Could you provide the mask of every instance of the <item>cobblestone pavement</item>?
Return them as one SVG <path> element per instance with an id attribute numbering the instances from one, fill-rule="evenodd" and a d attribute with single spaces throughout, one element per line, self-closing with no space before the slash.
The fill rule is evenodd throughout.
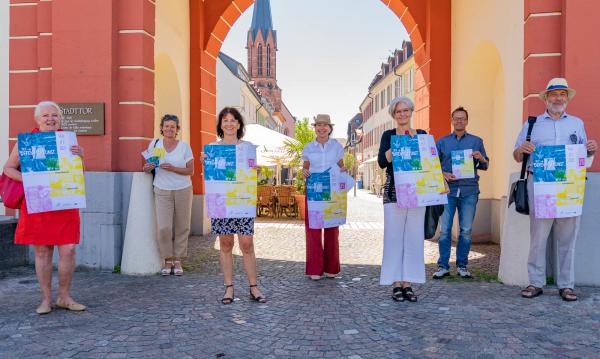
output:
<path id="1" fill-rule="evenodd" d="M 86 312 L 76 314 L 59 309 L 44 317 L 33 313 L 40 297 L 32 268 L 20 268 L 0 273 L 0 358 L 31 358 L 64 357 L 87 358 L 163 357 L 192 358 L 414 358 L 431 357 L 461 358 L 556 357 L 600 358 L 600 288 L 577 288 L 581 299 L 573 304 L 561 301 L 555 288 L 549 287 L 540 298 L 529 300 L 518 297 L 519 288 L 494 282 L 499 252 L 496 245 L 474 245 L 471 269 L 480 268 L 475 281 L 429 280 L 426 284 L 415 286 L 419 303 L 395 303 L 390 298 L 390 288 L 378 285 L 382 232 L 380 221 L 382 209 L 379 200 L 362 193 L 358 199 L 351 199 L 349 222 L 341 231 L 342 274 L 337 278 L 313 282 L 303 277 L 304 262 L 303 229 L 292 221 L 258 222 L 256 232 L 256 251 L 259 258 L 260 284 L 269 299 L 267 305 L 249 301 L 247 283 L 240 267 L 236 268 L 235 289 L 237 299 L 233 305 L 223 306 L 219 301 L 223 292 L 214 237 L 191 238 L 190 247 L 191 258 L 186 264 L 187 273 L 182 277 L 135 277 L 109 273 L 77 272 L 74 279 L 74 297 L 90 307 Z M 435 262 L 435 243 L 426 242 L 428 263 Z M 241 258 L 235 257 L 239 267 Z"/>

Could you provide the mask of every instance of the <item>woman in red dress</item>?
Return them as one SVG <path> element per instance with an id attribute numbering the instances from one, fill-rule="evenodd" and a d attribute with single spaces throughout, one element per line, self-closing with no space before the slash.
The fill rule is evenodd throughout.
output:
<path id="1" fill-rule="evenodd" d="M 36 273 L 42 294 L 42 302 L 35 311 L 39 314 L 46 314 L 52 311 L 52 293 L 51 288 L 53 265 L 52 261 L 54 246 L 58 247 L 59 258 L 58 265 L 59 286 L 56 307 L 76 311 L 82 311 L 87 308 L 73 299 L 70 294 L 70 290 L 75 263 L 76 246 L 79 242 L 80 234 L 80 224 L 79 213 L 77 209 L 63 210 L 28 214 L 25 197 L 20 208 L 20 215 L 15 235 L 15 244 L 33 245 L 35 250 L 35 265 Z M 48 101 L 43 101 L 36 106 L 34 115 L 37 126 L 32 132 L 43 132 L 60 131 L 62 118 L 60 109 L 56 103 Z M 4 173 L 13 180 L 22 181 L 17 145 L 15 145 L 4 167 Z M 83 158 L 83 148 L 77 145 L 70 148 L 72 153 Z"/>

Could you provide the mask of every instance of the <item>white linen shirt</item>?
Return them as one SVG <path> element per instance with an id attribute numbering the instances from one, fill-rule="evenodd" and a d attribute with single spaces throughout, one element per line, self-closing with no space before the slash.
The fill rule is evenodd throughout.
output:
<path id="1" fill-rule="evenodd" d="M 153 185 L 163 190 L 178 190 L 186 188 L 192 185 L 191 176 L 181 175 L 174 172 L 161 169 L 157 166 Z M 170 152 L 165 152 L 165 158 L 163 163 L 168 163 L 176 167 L 184 168 L 188 162 L 194 158 L 191 148 L 188 144 L 180 140 L 179 140 L 175 148 Z M 164 148 L 163 141 L 161 138 L 156 144 L 156 148 Z M 149 143 L 148 149 L 153 149 L 155 140 L 154 140 Z"/>
<path id="2" fill-rule="evenodd" d="M 305 145 L 302 155 L 302 160 L 309 161 L 310 165 L 309 171 L 317 173 L 319 172 L 323 172 L 337 164 L 339 160 L 343 159 L 344 153 L 342 145 L 337 141 L 333 139 L 329 139 L 323 146 L 315 140 Z"/>

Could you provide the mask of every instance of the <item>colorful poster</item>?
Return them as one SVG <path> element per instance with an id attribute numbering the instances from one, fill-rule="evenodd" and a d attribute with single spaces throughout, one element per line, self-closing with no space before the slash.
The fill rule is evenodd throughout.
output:
<path id="1" fill-rule="evenodd" d="M 451 151 L 452 171 L 453 175 L 458 179 L 462 179 L 475 178 L 475 171 L 474 162 L 472 154 L 473 153 L 472 149 L 466 149 L 464 150 L 457 150 Z"/>
<path id="2" fill-rule="evenodd" d="M 434 140 L 431 135 L 417 135 L 412 137 L 407 135 L 392 136 L 391 143 L 392 159 L 397 202 L 399 208 L 413 208 L 447 203 L 447 195 L 442 193 L 445 189 L 441 167 Z"/>
<path id="3" fill-rule="evenodd" d="M 257 188 L 256 153 L 256 146 L 245 142 L 239 145 L 204 145 L 204 152 L 207 157 L 204 160 L 204 171 L 207 209 L 209 218 L 247 218 L 256 216 Z"/>
<path id="4" fill-rule="evenodd" d="M 339 167 L 335 166 L 324 172 L 312 173 L 306 180 L 306 190 L 308 209 L 309 228 L 315 229 L 335 227 L 340 226 L 346 223 L 347 205 L 347 192 L 353 185 L 353 179 L 344 172 L 340 171 Z"/>
<path id="5" fill-rule="evenodd" d="M 147 162 L 153 164 L 157 167 L 162 163 L 163 163 L 165 159 L 166 153 L 165 149 L 162 147 L 152 147 L 142 152 L 142 155 Z"/>
<path id="6" fill-rule="evenodd" d="M 582 212 L 585 189 L 587 151 L 585 145 L 579 144 L 577 145 L 566 145 L 544 146 L 537 147 L 532 156 L 532 160 L 534 184 L 534 202 L 536 218 L 562 218 L 580 216 Z"/>
<path id="7" fill-rule="evenodd" d="M 77 144 L 77 139 L 74 132 L 62 131 L 58 132 L 42 132 L 22 134 L 18 134 L 18 149 L 28 214 L 86 207 L 85 187 L 82 161 L 80 157 L 71 153 L 70 147 Z"/>

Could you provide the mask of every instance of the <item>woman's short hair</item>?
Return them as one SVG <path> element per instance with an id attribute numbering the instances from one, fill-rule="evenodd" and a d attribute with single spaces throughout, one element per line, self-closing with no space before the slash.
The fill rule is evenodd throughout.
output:
<path id="1" fill-rule="evenodd" d="M 36 106 L 34 110 L 34 118 L 38 118 L 41 116 L 41 112 L 42 108 L 47 107 L 51 107 L 55 108 L 58 112 L 61 119 L 62 119 L 62 113 L 60 108 L 58 104 L 52 101 L 40 101 Z"/>
<path id="2" fill-rule="evenodd" d="M 168 121 L 172 121 L 176 123 L 177 129 L 178 131 L 180 128 L 180 126 L 178 117 L 176 115 L 166 114 L 161 118 L 160 126 L 159 130 L 160 130 L 161 135 L 163 135 L 163 130 L 162 130 L 164 123 Z"/>
<path id="3" fill-rule="evenodd" d="M 233 107 L 225 107 L 219 112 L 218 119 L 216 129 L 218 138 L 222 139 L 224 136 L 224 132 L 221 127 L 223 118 L 228 114 L 231 114 L 238 122 L 240 126 L 237 132 L 237 138 L 240 139 L 245 135 L 245 127 L 243 117 L 237 109 Z"/>
<path id="4" fill-rule="evenodd" d="M 390 102 L 389 109 L 389 113 L 392 118 L 394 118 L 394 114 L 396 107 L 399 103 L 403 103 L 412 111 L 414 111 L 414 105 L 413 101 L 409 98 L 405 96 L 400 96 L 395 98 Z"/>

